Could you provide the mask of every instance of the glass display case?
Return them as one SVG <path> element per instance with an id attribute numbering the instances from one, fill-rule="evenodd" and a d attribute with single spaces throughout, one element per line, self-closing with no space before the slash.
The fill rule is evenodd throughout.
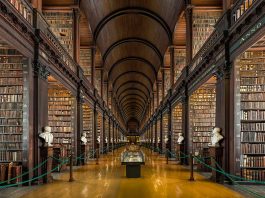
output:
<path id="1" fill-rule="evenodd" d="M 122 151 L 121 158 L 121 163 L 122 165 L 126 165 L 126 177 L 131 178 L 137 178 L 141 177 L 141 165 L 144 165 L 145 163 L 145 159 L 144 154 L 140 151 L 135 151 L 127 150 L 123 152 Z"/>
<path id="2" fill-rule="evenodd" d="M 144 165 L 144 154 L 140 151 L 124 151 L 121 155 L 121 159 L 122 165 L 126 165 L 128 163 L 143 163 Z"/>

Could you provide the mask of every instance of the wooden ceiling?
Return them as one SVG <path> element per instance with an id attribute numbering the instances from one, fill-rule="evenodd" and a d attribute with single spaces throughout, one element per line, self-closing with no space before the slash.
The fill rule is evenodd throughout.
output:
<path id="1" fill-rule="evenodd" d="M 155 88 L 154 83 L 161 78 L 160 66 L 169 66 L 169 52 L 167 48 L 172 45 L 181 47 L 186 45 L 186 24 L 184 10 L 184 0 L 79 0 L 43 0 L 43 6 L 67 6 L 74 7 L 80 5 L 81 12 L 80 25 L 80 34 L 81 46 L 90 46 L 96 44 L 97 48 L 96 59 L 96 67 L 104 67 L 104 81 L 109 81 L 109 85 L 114 94 L 127 121 L 136 119 L 140 124 L 146 107 Z M 224 0 L 190 0 L 193 7 L 221 8 Z"/>
<path id="2" fill-rule="evenodd" d="M 104 80 L 108 80 L 113 88 L 113 92 L 125 116 L 127 121 L 132 119 L 141 120 L 153 90 L 153 85 L 156 80 L 157 73 L 163 62 L 163 56 L 168 46 L 172 44 L 172 36 L 179 16 L 184 8 L 184 1 L 168 0 L 140 0 L 83 0 L 80 7 L 88 19 L 90 25 L 97 45 L 102 55 L 104 68 Z"/>

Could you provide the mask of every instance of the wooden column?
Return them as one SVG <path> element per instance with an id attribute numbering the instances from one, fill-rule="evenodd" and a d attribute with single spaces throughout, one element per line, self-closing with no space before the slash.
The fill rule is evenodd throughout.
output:
<path id="1" fill-rule="evenodd" d="M 76 132 L 74 134 L 74 153 L 75 153 L 77 157 L 81 156 L 81 138 L 83 131 L 83 111 L 82 107 L 83 101 L 80 89 L 80 86 L 78 86 L 78 88 L 76 100 Z M 78 165 L 82 165 L 80 164 L 81 160 L 76 161 L 77 166 Z"/>
<path id="2" fill-rule="evenodd" d="M 93 47 L 91 47 L 91 83 L 94 87 L 95 83 L 95 59 L 96 49 L 93 45 Z"/>
<path id="3" fill-rule="evenodd" d="M 163 66 L 162 71 L 162 90 L 161 88 L 162 92 L 162 102 L 165 96 L 165 69 Z"/>
<path id="4" fill-rule="evenodd" d="M 78 9 L 73 9 L 73 58 L 79 65 L 80 59 L 80 15 L 81 17 L 80 13 L 80 10 Z"/>
<path id="5" fill-rule="evenodd" d="M 102 129 L 103 129 L 102 132 L 102 153 L 105 153 L 104 150 L 106 146 L 105 140 L 106 136 L 105 137 L 106 130 L 105 125 L 106 119 L 105 115 L 107 114 L 104 112 L 103 111 L 102 122 L 102 126 L 103 124 Z"/>
<path id="6" fill-rule="evenodd" d="M 183 151 L 187 156 L 191 151 L 191 146 L 192 148 L 191 142 L 191 138 L 189 132 L 189 99 L 187 95 L 182 97 L 182 127 L 184 139 L 184 151 Z M 188 165 L 189 161 L 186 157 L 184 160 L 184 164 Z"/>
<path id="7" fill-rule="evenodd" d="M 192 17 L 192 13 L 191 0 L 187 0 L 186 3 L 185 15 L 186 21 L 186 63 L 188 66 L 191 62 L 193 56 L 192 52 L 193 44 L 192 39 L 193 35 L 192 30 L 193 29 L 192 26 L 193 22 Z"/>
<path id="8" fill-rule="evenodd" d="M 161 111 L 159 115 L 160 117 L 160 132 L 159 130 L 160 136 L 160 151 L 163 151 L 163 116 Z"/>
<path id="9" fill-rule="evenodd" d="M 170 88 L 172 88 L 174 84 L 175 74 L 175 63 L 174 50 L 174 46 L 171 46 L 170 49 Z"/>
<path id="10" fill-rule="evenodd" d="M 93 133 L 92 137 L 93 147 L 94 152 L 97 148 L 98 150 L 97 137 L 97 129 L 98 125 L 97 123 L 98 115 L 97 108 L 97 104 L 95 101 L 94 105 L 93 114 Z"/>
<path id="11" fill-rule="evenodd" d="M 39 136 L 39 133 L 43 131 L 43 127 L 48 126 L 48 83 L 47 78 L 49 74 L 48 69 L 45 65 L 42 65 L 39 61 L 39 50 L 40 32 L 37 28 L 35 31 L 34 55 L 32 69 L 29 69 L 30 73 L 29 74 L 29 83 L 32 83 L 28 89 L 30 96 L 29 95 L 30 106 L 29 114 L 32 115 L 32 120 L 33 132 L 32 136 L 28 136 L 29 140 L 27 147 L 31 151 L 29 156 L 23 156 L 23 165 L 25 165 L 24 159 L 26 159 L 30 162 L 31 160 L 33 163 L 27 165 L 29 169 L 36 166 L 41 163 L 40 158 L 40 148 L 41 144 Z M 41 168 L 34 170 L 34 177 L 41 175 Z M 38 180 L 35 180 L 34 183 L 38 183 Z M 30 173 L 29 178 L 33 177 Z M 33 73 L 33 79 L 32 76 L 32 71 Z M 23 137 L 25 139 L 28 137 Z"/>
<path id="12" fill-rule="evenodd" d="M 108 121 L 109 126 L 108 131 L 108 136 L 107 149 L 108 153 L 110 151 L 110 147 L 111 135 L 111 119 L 109 116 Z"/>
<path id="13" fill-rule="evenodd" d="M 167 148 L 171 153 L 172 151 L 172 141 L 173 143 L 172 139 L 173 141 L 172 136 L 172 112 L 171 105 L 169 102 L 168 107 L 168 132 L 167 136 L 168 136 Z"/>

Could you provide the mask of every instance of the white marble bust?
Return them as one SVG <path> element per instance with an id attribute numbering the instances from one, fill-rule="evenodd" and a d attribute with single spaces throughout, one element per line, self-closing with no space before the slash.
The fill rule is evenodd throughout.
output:
<path id="1" fill-rule="evenodd" d="M 158 143 L 160 143 L 160 137 L 158 137 Z"/>
<path id="2" fill-rule="evenodd" d="M 82 138 L 81 136 L 81 140 L 84 146 L 85 144 L 86 146 L 87 142 L 86 133 L 83 133 Z"/>
<path id="3" fill-rule="evenodd" d="M 210 147 L 211 146 L 214 147 L 218 147 L 220 146 L 219 143 L 223 138 L 224 137 L 220 134 L 221 130 L 220 128 L 216 127 L 215 127 L 212 132 L 211 143 Z"/>
<path id="4" fill-rule="evenodd" d="M 168 135 L 165 135 L 164 138 L 164 143 L 167 143 L 168 141 Z"/>
<path id="5" fill-rule="evenodd" d="M 109 142 L 108 141 L 108 137 L 105 138 L 105 143 Z"/>
<path id="6" fill-rule="evenodd" d="M 44 132 L 40 133 L 39 136 L 40 138 L 44 139 L 45 143 L 47 143 L 48 147 L 51 146 L 52 146 L 53 138 L 53 136 L 51 132 L 51 127 L 47 126 L 44 127 Z"/>
<path id="7" fill-rule="evenodd" d="M 177 141 L 178 144 L 182 144 L 184 140 L 183 133 L 180 133 Z"/>
<path id="8" fill-rule="evenodd" d="M 100 136 L 97 137 L 97 142 L 100 143 Z"/>

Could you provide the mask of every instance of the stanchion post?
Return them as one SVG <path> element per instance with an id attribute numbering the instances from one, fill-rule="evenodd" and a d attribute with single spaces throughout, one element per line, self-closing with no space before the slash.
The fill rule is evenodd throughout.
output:
<path id="1" fill-rule="evenodd" d="M 166 160 L 167 160 L 166 164 L 168 164 L 169 160 L 169 153 L 168 152 L 170 151 L 166 150 Z"/>
<path id="2" fill-rule="evenodd" d="M 193 181 L 194 181 L 194 168 L 193 159 L 193 155 L 194 154 L 190 153 L 190 179 L 188 180 Z"/>
<path id="3" fill-rule="evenodd" d="M 69 178 L 69 182 L 73 182 L 74 181 L 73 176 L 73 159 L 72 150 L 69 152 L 71 152 L 70 155 L 70 164 L 69 173 L 70 171 Z"/>
<path id="4" fill-rule="evenodd" d="M 96 162 L 97 166 L 99 164 L 98 160 L 99 162 L 99 149 L 97 149 L 96 152 Z"/>

